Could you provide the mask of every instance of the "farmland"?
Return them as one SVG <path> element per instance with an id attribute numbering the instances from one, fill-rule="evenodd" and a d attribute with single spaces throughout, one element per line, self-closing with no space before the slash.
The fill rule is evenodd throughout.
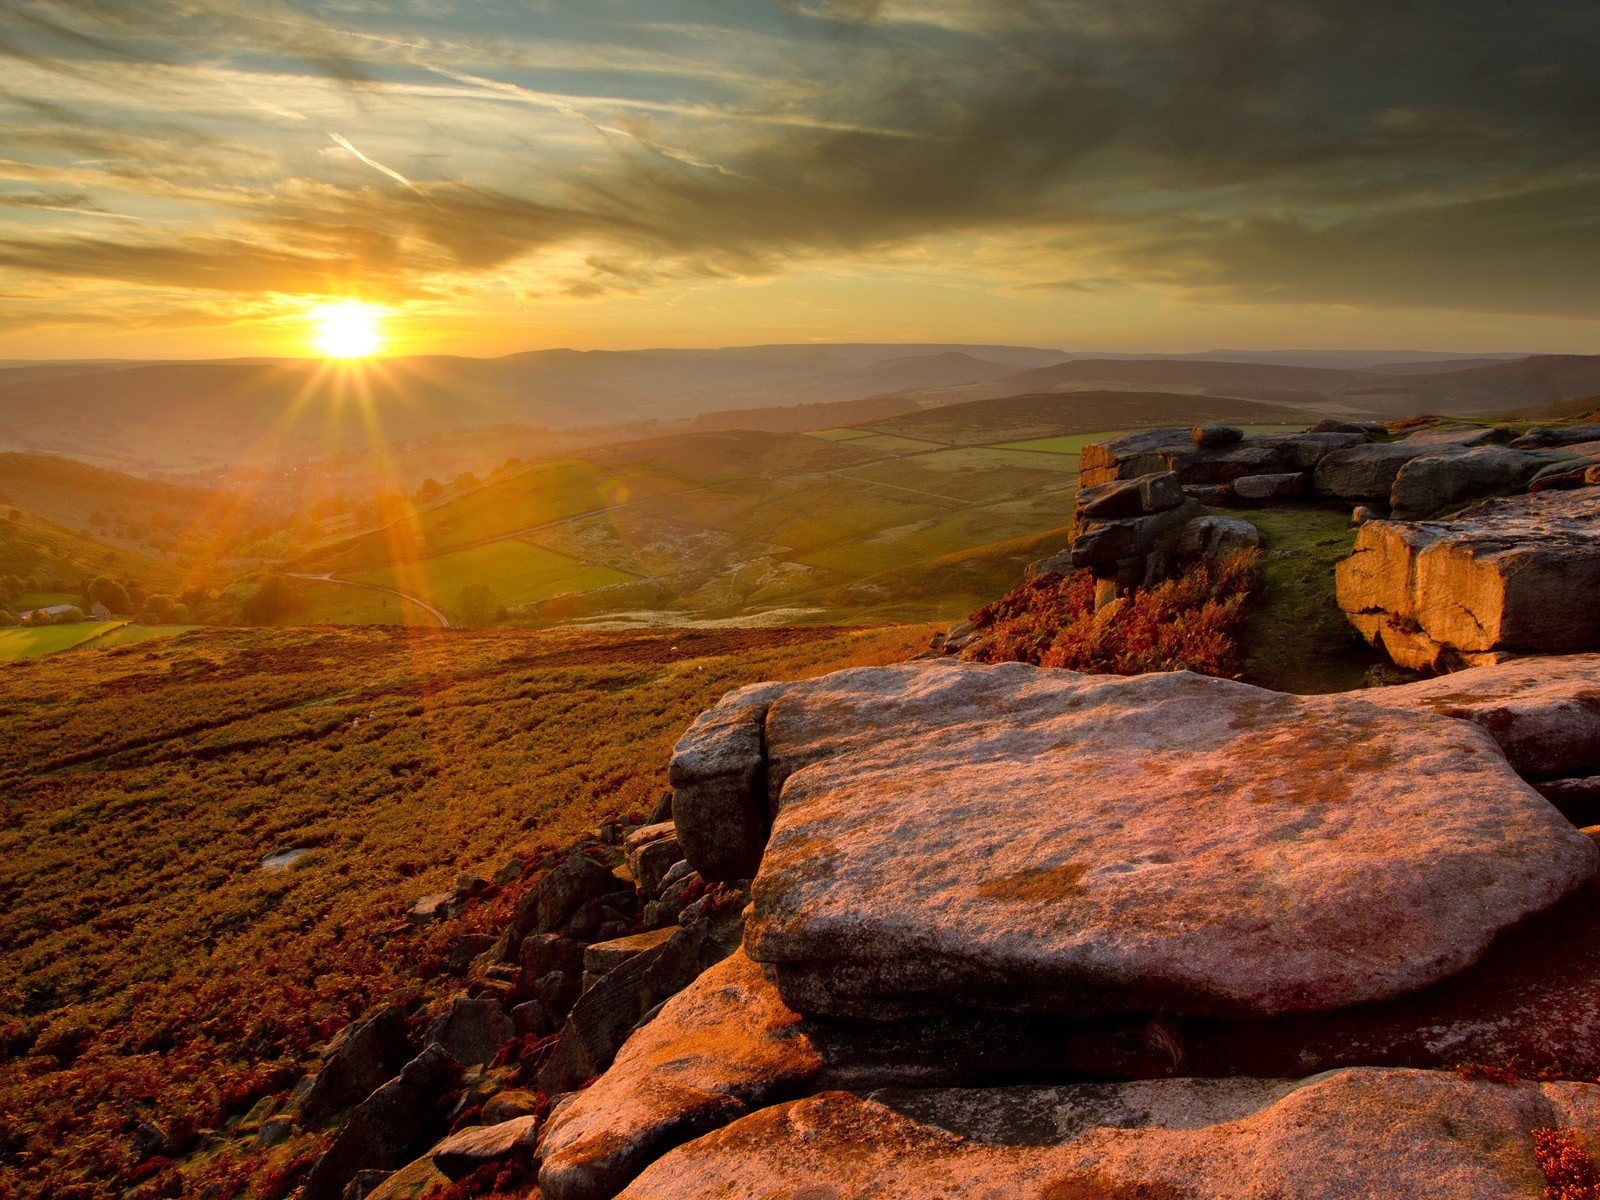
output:
<path id="1" fill-rule="evenodd" d="M 412 898 L 448 885 L 462 869 L 488 875 L 520 849 L 566 841 L 608 812 L 646 811 L 663 785 L 668 751 L 684 725 L 726 690 L 744 682 L 902 659 L 925 644 L 928 628 L 902 627 L 871 631 L 803 630 L 620 633 L 432 632 L 393 630 L 201 630 L 101 653 L 71 652 L 9 663 L 0 678 L 0 902 L 9 916 L 0 932 L 0 1112 L 7 1114 L 0 1197 L 98 1198 L 123 1192 L 137 1163 L 127 1139 L 144 1114 L 220 1143 L 193 1163 L 194 1184 L 247 1177 L 306 1150 L 303 1137 L 262 1160 L 230 1132 L 259 1097 L 287 1089 L 312 1045 L 380 996 L 409 982 L 438 947 L 386 948 L 375 932 L 390 927 Z M 311 851 L 286 871 L 263 873 L 261 858 L 293 846 Z"/>

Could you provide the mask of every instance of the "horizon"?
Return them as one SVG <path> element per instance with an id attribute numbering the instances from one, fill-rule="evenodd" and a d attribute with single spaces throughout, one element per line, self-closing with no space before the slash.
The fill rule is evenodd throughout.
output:
<path id="1" fill-rule="evenodd" d="M 309 357 L 319 313 L 341 305 L 369 310 L 379 353 L 496 356 L 542 346 L 609 349 L 852 341 L 1078 344 L 1137 354 L 1152 346 L 1519 345 L 1529 353 L 1586 353 L 1597 345 L 1595 151 L 1586 116 L 1600 17 L 1550 0 L 1538 20 L 1485 3 L 1378 8 L 1311 0 L 1243 14 L 1225 4 L 1150 0 L 1110 21 L 1076 3 L 991 5 L 969 0 L 774 0 L 730 10 L 698 0 L 673 0 L 648 12 L 556 5 L 516 14 L 462 4 L 317 6 L 285 2 L 262 14 L 232 0 L 141 4 L 136 12 L 16 0 L 0 13 L 7 91 L 0 99 L 0 354 L 40 359 Z"/>

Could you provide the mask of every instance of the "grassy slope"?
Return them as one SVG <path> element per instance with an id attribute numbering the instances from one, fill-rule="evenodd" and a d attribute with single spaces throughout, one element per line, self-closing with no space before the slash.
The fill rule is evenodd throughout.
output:
<path id="1" fill-rule="evenodd" d="M 830 629 L 641 634 L 424 633 L 393 630 L 208 630 L 104 653 L 59 654 L 10 664 L 0 674 L 0 1045 L 0 1112 L 7 1114 L 0 1196 L 115 1197 L 134 1163 L 127 1139 L 141 1113 L 211 1127 L 292 1081 L 311 1042 L 407 980 L 420 955 L 372 941 L 416 896 L 448 886 L 461 869 L 489 874 L 521 848 L 565 842 L 609 811 L 645 811 L 661 790 L 669 749 L 686 724 L 727 689 L 749 681 L 901 659 L 926 645 L 928 627 L 851 632 Z M 291 870 L 269 876 L 257 868 L 262 856 L 295 845 L 315 848 Z M 275 1153 L 279 1161 L 307 1149 L 302 1138 Z"/>
<path id="2" fill-rule="evenodd" d="M 45 590 L 70 592 L 88 578 L 102 573 L 139 582 L 150 589 L 174 588 L 182 576 L 177 565 L 148 554 L 114 546 L 87 533 L 29 511 L 0 507 L 0 575 L 13 574 L 47 583 Z"/>

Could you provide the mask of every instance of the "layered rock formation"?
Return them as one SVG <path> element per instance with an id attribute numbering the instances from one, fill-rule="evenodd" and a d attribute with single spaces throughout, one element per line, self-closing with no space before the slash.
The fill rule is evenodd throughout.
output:
<path id="1" fill-rule="evenodd" d="M 1600 648 L 1600 607 L 1592 602 L 1600 585 L 1600 489 L 1583 488 L 1488 500 L 1447 519 L 1431 521 L 1369 521 L 1361 526 L 1354 552 L 1337 570 L 1337 602 L 1363 636 L 1402 666 L 1431 671 L 1490 664 L 1517 653 L 1564 653 Z"/>

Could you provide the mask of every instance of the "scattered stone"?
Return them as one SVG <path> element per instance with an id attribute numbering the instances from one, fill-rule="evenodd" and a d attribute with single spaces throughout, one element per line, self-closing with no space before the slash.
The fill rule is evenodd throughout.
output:
<path id="1" fill-rule="evenodd" d="M 584 950 L 582 958 L 582 969 L 585 974 L 597 977 L 607 974 L 632 957 L 660 946 L 677 932 L 673 928 L 648 931 L 610 941 L 592 944 Z"/>
<path id="2" fill-rule="evenodd" d="M 537 1138 L 540 1123 L 537 1115 L 525 1115 L 499 1123 L 466 1128 L 448 1137 L 430 1152 L 430 1156 L 440 1171 L 452 1180 L 458 1180 L 486 1165 L 506 1159 L 519 1151 L 531 1151 Z"/>
<path id="3" fill-rule="evenodd" d="M 575 940 L 558 934 L 534 934 L 524 939 L 520 952 L 520 964 L 522 976 L 527 981 L 536 982 L 553 971 L 574 975 L 581 973 L 585 946 Z"/>
<path id="4" fill-rule="evenodd" d="M 1163 536 L 1191 521 L 1199 515 L 1200 506 L 1187 496 L 1178 507 L 1140 516 L 1108 520 L 1074 518 L 1069 560 L 1074 568 L 1103 567 L 1122 559 L 1143 557 L 1158 547 Z"/>
<path id="5" fill-rule="evenodd" d="M 1315 489 L 1319 494 L 1349 500 L 1372 500 L 1388 502 L 1396 478 L 1403 467 L 1414 459 L 1425 456 L 1439 458 L 1466 453 L 1466 447 L 1447 443 L 1425 443 L 1415 437 L 1395 442 L 1371 442 L 1359 444 L 1328 454 L 1316 466 L 1313 479 Z"/>
<path id="6" fill-rule="evenodd" d="M 291 1137 L 295 1126 L 289 1118 L 277 1117 L 262 1122 L 256 1132 L 256 1145 L 262 1149 L 268 1149 L 284 1143 Z"/>
<path id="7" fill-rule="evenodd" d="M 485 1124 L 492 1125 L 531 1115 L 537 1115 L 541 1106 L 539 1098 L 532 1093 L 522 1089 L 510 1089 L 495 1094 L 482 1107 L 482 1117 Z"/>
<path id="8" fill-rule="evenodd" d="M 758 966 L 740 953 L 711 968 L 688 990 L 668 1000 L 658 1015 L 623 1046 L 613 1066 L 598 1081 L 551 1114 L 541 1148 L 540 1188 L 545 1200 L 582 1200 L 613 1195 L 663 1151 L 726 1123 L 777 1096 L 811 1085 L 822 1066 L 807 1040 L 792 1035 L 799 1018 L 783 1006 Z"/>
<path id="9" fill-rule="evenodd" d="M 1216 561 L 1261 548 L 1263 541 L 1260 531 L 1251 522 L 1233 517 L 1205 516 L 1191 522 L 1183 529 L 1176 546 L 1179 556 L 1190 559 L 1197 558 Z"/>
<path id="10" fill-rule="evenodd" d="M 1497 446 L 1484 446 L 1444 456 L 1422 455 L 1403 464 L 1395 477 L 1390 494 L 1391 513 L 1397 520 L 1430 516 L 1460 501 L 1522 490 L 1548 460 L 1542 454 Z"/>
<path id="11" fill-rule="evenodd" d="M 381 1087 L 354 1109 L 348 1122 L 313 1167 L 301 1191 L 301 1200 L 339 1200 L 346 1184 L 358 1171 L 394 1169 L 407 1159 L 408 1150 L 433 1140 L 437 1111 L 461 1075 L 461 1065 L 440 1045 L 430 1045 L 404 1067 L 399 1076 Z"/>
<path id="12" fill-rule="evenodd" d="M 785 1002 L 807 1014 L 875 1019 L 955 1007 L 1080 1014 L 1127 1011 L 1260 1016 L 1374 1001 L 1418 988 L 1470 965 L 1499 930 L 1556 902 L 1594 874 L 1600 853 L 1512 773 L 1495 744 L 1467 724 L 1336 697 L 1299 698 L 1182 672 L 1135 677 L 1083 676 L 1011 663 L 987 667 L 944 661 L 840 672 L 770 692 L 764 773 L 778 788 L 778 820 L 754 887 L 746 944 L 753 958 L 772 965 Z"/>
<path id="13" fill-rule="evenodd" d="M 556 1023 L 566 1018 L 581 991 L 580 976 L 557 970 L 550 972 L 538 980 L 534 988 L 537 1000 Z"/>
<path id="14" fill-rule="evenodd" d="M 322 1065 L 300 1105 L 300 1111 L 306 1121 L 316 1123 L 365 1099 L 378 1087 L 396 1075 L 404 1064 L 415 1055 L 415 1047 L 407 1031 L 404 1015 L 399 1008 L 391 1005 L 365 1020 L 352 1023 L 336 1034 L 325 1050 Z"/>
<path id="15" fill-rule="evenodd" d="M 1371 520 L 1380 519 L 1381 515 L 1371 507 L 1363 505 L 1357 505 L 1353 511 L 1351 521 L 1352 527 L 1359 527 Z"/>
<path id="16" fill-rule="evenodd" d="M 664 790 L 646 821 L 647 825 L 658 824 L 673 820 L 673 792 L 669 789 Z"/>
<path id="17" fill-rule="evenodd" d="M 1337 565 L 1337 602 L 1362 635 L 1403 667 L 1432 671 L 1491 664 L 1514 652 L 1563 653 L 1600 648 L 1600 606 L 1592 602 L 1600 587 L 1600 490 L 1550 491 L 1486 501 L 1447 519 L 1415 522 L 1372 521 L 1360 528 L 1352 556 Z"/>
<path id="18" fill-rule="evenodd" d="M 515 1031 L 520 1036 L 543 1037 L 553 1030 L 551 1020 L 542 1002 L 535 999 L 517 1005 L 511 1009 L 510 1014 Z"/>
<path id="19" fill-rule="evenodd" d="M 626 842 L 626 861 L 641 894 L 652 898 L 660 894 L 664 874 L 683 858 L 683 851 L 679 843 L 675 826 L 671 821 L 644 827 L 632 833 Z"/>
<path id="20" fill-rule="evenodd" d="M 1308 433 L 1360 434 L 1366 437 L 1381 436 L 1386 434 L 1386 428 L 1379 424 L 1359 422 L 1350 422 L 1332 418 L 1326 418 L 1309 428 Z"/>
<path id="21" fill-rule="evenodd" d="M 173 1150 L 173 1145 L 169 1135 L 164 1127 L 152 1120 L 143 1120 L 135 1128 L 129 1143 L 133 1152 L 141 1160 L 160 1155 L 169 1155 Z"/>
<path id="22" fill-rule="evenodd" d="M 1211 425 L 1196 425 L 1191 432 L 1191 440 L 1197 447 L 1213 447 L 1237 444 L 1244 439 L 1243 429 L 1222 425 L 1213 424 Z"/>
<path id="23" fill-rule="evenodd" d="M 376 1170 L 364 1170 L 357 1173 L 345 1187 L 342 1200 L 364 1200 L 368 1197 L 383 1194 L 379 1191 L 391 1180 L 395 1179 L 399 1172 Z M 399 1188 L 386 1191 L 395 1200 L 400 1200 Z M 417 1193 L 407 1192 L 404 1200 L 414 1200 Z"/>
<path id="24" fill-rule="evenodd" d="M 1355 1069 L 1291 1082 L 1243 1081 L 1226 1088 L 1183 1079 L 1128 1085 L 1131 1095 L 1060 1088 L 921 1101 L 952 1122 L 966 1120 L 969 1136 L 952 1133 L 850 1093 L 833 1092 L 763 1110 L 670 1152 L 643 1172 L 621 1195 L 626 1200 L 752 1200 L 775 1196 L 873 1196 L 888 1200 L 922 1200 L 930 1196 L 1003 1196 L 1017 1200 L 1073 1200 L 1090 1197 L 1311 1200 L 1516 1200 L 1540 1194 L 1546 1183 L 1531 1153 L 1533 1129 L 1574 1128 L 1585 1141 L 1600 1137 L 1600 1088 L 1580 1083 L 1502 1085 L 1431 1072 Z M 1011 1127 L 1029 1127 L 1045 1140 L 1011 1144 L 981 1140 L 982 1131 L 1009 1112 Z"/>
<path id="25" fill-rule="evenodd" d="M 521 878 L 524 871 L 524 864 L 520 858 L 512 858 L 495 873 L 494 881 L 497 885 L 505 886 Z"/>
<path id="26" fill-rule="evenodd" d="M 502 937 L 502 961 L 516 961 L 522 941 L 531 934 L 553 932 L 563 927 L 576 912 L 591 899 L 616 892 L 617 881 L 610 870 L 583 853 L 574 853 L 543 876 L 520 902 L 510 927 Z"/>
<path id="27" fill-rule="evenodd" d="M 1310 479 L 1303 471 L 1239 477 L 1231 485 L 1235 496 L 1242 500 L 1257 502 L 1275 499 L 1300 498 L 1310 494 Z"/>
<path id="28" fill-rule="evenodd" d="M 477 998 L 459 997 L 449 1011 L 438 1018 L 428 1030 L 428 1041 L 445 1049 L 462 1066 L 490 1064 L 515 1033 L 513 1023 L 499 1001 L 488 997 Z"/>
<path id="29" fill-rule="evenodd" d="M 593 1079 L 610 1066 L 615 1054 L 647 1010 L 681 990 L 708 968 L 726 957 L 739 944 L 739 923 L 707 919 L 678 930 L 655 947 L 635 954 L 599 980 L 578 998 L 538 1079 L 547 1095 L 571 1090 Z"/>
<path id="30" fill-rule="evenodd" d="M 260 869 L 268 873 L 274 873 L 285 870 L 309 852 L 311 848 L 307 847 L 293 847 L 263 857 L 260 862 Z"/>
<path id="31" fill-rule="evenodd" d="M 366 1195 L 366 1200 L 433 1200 L 449 1191 L 453 1186 L 452 1181 L 438 1170 L 429 1156 L 424 1155 L 395 1172 L 364 1172 L 357 1175 L 356 1180 L 371 1176 L 382 1181 Z"/>
<path id="32" fill-rule="evenodd" d="M 423 896 L 414 901 L 407 911 L 407 920 L 414 925 L 424 925 L 454 916 L 456 901 L 455 893 L 443 892 Z"/>

